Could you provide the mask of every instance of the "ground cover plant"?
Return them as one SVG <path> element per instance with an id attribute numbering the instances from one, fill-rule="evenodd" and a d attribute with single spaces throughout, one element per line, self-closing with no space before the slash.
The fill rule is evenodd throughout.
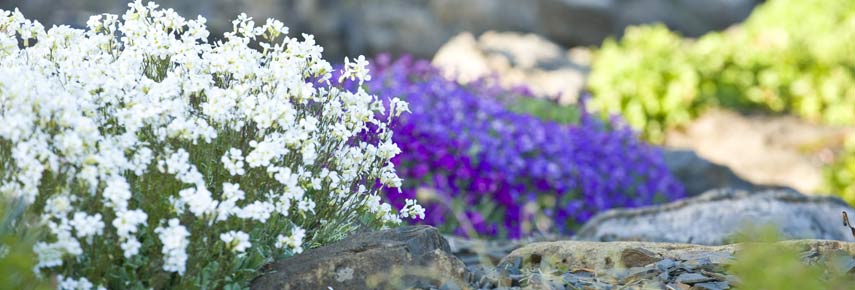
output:
<path id="1" fill-rule="evenodd" d="M 695 40 L 684 38 L 660 25 L 629 27 L 621 41 L 607 40 L 595 55 L 588 85 L 594 96 L 591 106 L 604 112 L 620 112 L 636 128 L 641 129 L 646 140 L 663 142 L 665 131 L 686 123 L 708 108 L 723 107 L 744 112 L 785 113 L 794 114 L 811 121 L 837 125 L 855 125 L 855 14 L 855 2 L 846 0 L 815 1 L 803 0 L 772 0 L 760 5 L 744 23 L 721 32 L 711 32 Z M 849 145 L 841 158 L 827 169 L 826 186 L 820 190 L 843 196 L 850 204 L 855 201 L 855 146 Z"/>
<path id="2" fill-rule="evenodd" d="M 855 259 L 844 251 L 830 254 L 822 258 L 809 261 L 812 257 L 804 254 L 798 243 L 787 245 L 775 244 L 783 239 L 783 235 L 778 231 L 778 227 L 767 225 L 749 225 L 735 236 L 734 242 L 742 243 L 740 249 L 728 267 L 728 272 L 739 277 L 736 289 L 770 289 L 795 290 L 850 289 L 855 280 L 851 270 L 855 264 Z"/>
<path id="3" fill-rule="evenodd" d="M 15 11 L 0 11 L 0 132 L 0 194 L 9 207 L 23 209 L 19 217 L 4 220 L 4 234 L 42 228 L 45 232 L 32 247 L 38 259 L 34 271 L 56 279 L 60 289 L 245 289 L 263 263 L 337 240 L 360 227 L 377 228 L 394 225 L 407 218 L 424 218 L 424 209 L 411 200 L 398 212 L 377 195 L 382 188 L 402 185 L 391 160 L 399 151 L 387 126 L 408 106 L 396 99 L 383 101 L 361 89 L 345 90 L 333 85 L 332 68 L 311 36 L 291 37 L 281 22 L 271 19 L 260 25 L 244 14 L 234 20 L 234 30 L 215 43 L 209 43 L 204 18 L 185 19 L 171 10 L 135 1 L 122 16 L 106 14 L 90 17 L 85 30 L 59 26 L 48 29 Z M 340 77 L 360 83 L 370 78 L 363 57 L 346 62 Z"/>
<path id="4" fill-rule="evenodd" d="M 405 57 L 395 61 L 385 56 L 377 59 L 371 69 L 373 81 L 367 85 L 372 93 L 386 97 L 398 97 L 408 102 L 411 112 L 395 120 L 393 141 L 399 145 L 403 153 L 393 160 L 404 179 L 401 196 L 396 190 L 386 191 L 392 203 L 399 207 L 406 206 L 406 199 L 420 199 L 430 214 L 424 222 L 458 234 L 494 236 L 515 238 L 538 232 L 568 233 L 599 211 L 617 207 L 634 207 L 670 201 L 684 196 L 681 186 L 666 168 L 659 150 L 638 139 L 635 132 L 617 118 L 604 122 L 586 112 L 583 105 L 579 110 L 578 124 L 562 124 L 506 109 L 507 102 L 514 102 L 516 93 L 483 83 L 463 85 L 445 78 L 427 62 Z"/>

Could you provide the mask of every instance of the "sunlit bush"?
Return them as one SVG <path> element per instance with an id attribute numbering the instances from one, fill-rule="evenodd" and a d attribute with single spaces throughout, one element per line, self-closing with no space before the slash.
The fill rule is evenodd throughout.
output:
<path id="1" fill-rule="evenodd" d="M 607 114 L 621 113 L 630 125 L 641 130 L 646 139 L 656 142 L 660 142 L 666 129 L 689 121 L 697 115 L 701 103 L 698 96 L 700 82 L 696 68 L 689 54 L 690 44 L 661 25 L 650 26 L 628 27 L 622 41 L 606 40 L 596 55 L 588 85 L 594 96 L 591 102 L 592 108 Z"/>
<path id="2" fill-rule="evenodd" d="M 807 119 L 835 124 L 855 124 L 855 16 L 855 2 L 847 0 L 814 1 L 806 0 L 771 0 L 759 6 L 745 23 L 722 32 L 712 32 L 696 40 L 681 38 L 663 26 L 629 27 L 623 39 L 618 42 L 609 39 L 595 55 L 589 86 L 595 97 L 593 105 L 607 112 L 619 112 L 626 116 L 630 124 L 644 131 L 646 138 L 661 142 L 663 131 L 681 125 L 709 106 L 722 106 L 739 110 L 794 113 Z"/>
<path id="3" fill-rule="evenodd" d="M 845 145 L 844 152 L 841 156 L 841 158 L 825 169 L 824 172 L 826 182 L 822 192 L 832 193 L 839 196 L 851 204 L 855 204 L 855 135 L 848 137 Z"/>
<path id="4" fill-rule="evenodd" d="M 39 218 L 47 233 L 32 247 L 38 256 L 37 271 L 56 277 L 61 289 L 85 289 L 103 287 L 114 289 L 245 289 L 263 263 L 339 239 L 359 227 L 375 228 L 397 224 L 406 217 L 424 218 L 424 210 L 412 201 L 398 213 L 380 200 L 376 183 L 397 188 L 402 182 L 390 160 L 400 152 L 387 125 L 406 108 L 406 103 L 394 100 L 388 105 L 362 90 L 342 90 L 331 84 L 331 69 L 311 36 L 303 35 L 303 41 L 287 36 L 288 28 L 272 18 L 259 26 L 244 14 L 233 22 L 235 30 L 211 45 L 203 17 L 188 21 L 172 11 L 136 1 L 123 16 L 104 14 L 89 18 L 87 31 L 61 26 L 45 30 L 40 24 L 25 19 L 19 12 L 0 11 L 0 177 L 0 192 L 9 200 L 26 203 L 25 218 Z M 364 58 L 346 64 L 341 77 L 360 83 L 369 78 Z M 374 118 L 382 112 L 390 116 L 384 120 Z"/>

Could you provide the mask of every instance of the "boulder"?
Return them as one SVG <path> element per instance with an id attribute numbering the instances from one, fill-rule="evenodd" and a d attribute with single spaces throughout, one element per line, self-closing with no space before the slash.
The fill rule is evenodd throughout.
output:
<path id="1" fill-rule="evenodd" d="M 316 35 L 319 43 L 324 46 L 326 56 L 334 60 L 341 60 L 344 55 L 373 54 L 381 52 L 410 53 L 420 57 L 431 57 L 440 46 L 457 33 L 468 31 L 479 34 L 489 30 L 514 31 L 540 34 L 566 47 L 582 45 L 599 45 L 606 36 L 621 34 L 627 25 L 656 22 L 661 22 L 692 37 L 711 30 L 717 30 L 742 20 L 760 0 L 544 0 L 528 1 L 506 0 L 433 0 L 394 1 L 380 0 L 350 1 L 286 0 L 281 1 L 259 0 L 222 0 L 202 1 L 180 0 L 158 0 L 161 7 L 174 9 L 185 17 L 206 16 L 212 34 L 219 35 L 232 29 L 231 20 L 243 11 L 260 23 L 270 16 L 280 19 L 290 27 L 293 34 L 308 33 Z M 25 15 L 38 19 L 48 27 L 55 24 L 67 24 L 82 27 L 90 15 L 101 13 L 122 13 L 126 8 L 127 0 L 6 0 L 0 2 L 0 8 L 9 10 L 19 6 Z"/>
<path id="2" fill-rule="evenodd" d="M 503 259 L 496 274 L 487 272 L 488 281 L 475 286 L 503 284 L 520 285 L 525 289 L 555 289 L 555 287 L 537 288 L 543 285 L 555 285 L 572 289 L 731 289 L 739 285 L 741 279 L 728 271 L 738 253 L 745 248 L 745 244 L 736 244 L 717 246 L 669 243 L 625 242 L 555 241 L 530 244 L 514 251 Z M 855 270 L 855 261 L 851 257 L 855 252 L 855 243 L 825 240 L 795 240 L 763 245 L 763 247 L 783 247 L 793 249 L 797 252 L 802 263 L 806 265 L 821 265 L 834 267 L 844 273 Z M 504 273 L 545 273 L 539 274 L 517 275 Z"/>
<path id="3" fill-rule="evenodd" d="M 663 158 L 667 166 L 671 172 L 683 185 L 688 197 L 696 196 L 713 189 L 722 188 L 728 188 L 748 190 L 757 190 L 764 187 L 756 185 L 744 180 L 735 174 L 729 168 L 709 161 L 699 156 L 691 150 L 671 149 L 663 149 Z"/>
<path id="4" fill-rule="evenodd" d="M 449 77 L 464 83 L 485 77 L 495 75 L 502 86 L 509 88 L 525 86 L 534 96 L 556 98 L 563 103 L 573 103 L 584 88 L 586 78 L 590 70 L 586 51 L 582 49 L 568 50 L 540 36 L 533 34 L 487 31 L 476 39 L 470 32 L 461 33 L 450 40 L 439 49 L 433 59 L 433 64 L 440 68 Z"/>
<path id="5" fill-rule="evenodd" d="M 266 272 L 252 282 L 251 288 L 256 290 L 309 289 L 396 289 L 422 288 L 461 284 L 465 270 L 462 262 L 451 254 L 448 244 L 435 228 L 427 226 L 407 226 L 394 229 L 356 234 L 334 244 L 310 250 L 268 265 L 261 270 Z"/>
<path id="6" fill-rule="evenodd" d="M 539 234 L 512 240 L 504 239 L 483 239 L 445 235 L 452 253 L 463 261 L 465 265 L 470 266 L 482 264 L 485 265 L 495 265 L 504 257 L 511 252 L 516 249 L 532 243 L 539 242 L 563 240 L 569 238 L 563 236 L 548 234 Z"/>
<path id="7" fill-rule="evenodd" d="M 662 205 L 631 209 L 613 209 L 596 215 L 578 231 L 574 239 L 592 241 L 640 241 L 686 243 L 709 245 L 724 244 L 748 224 L 776 226 L 786 238 L 792 239 L 803 238 L 855 241 L 851 232 L 841 224 L 841 211 L 847 211 L 851 214 L 855 211 L 839 198 L 830 196 L 808 196 L 789 189 L 767 190 L 756 192 L 731 189 L 719 189 L 708 192 L 697 197 L 678 201 Z"/>
<path id="8" fill-rule="evenodd" d="M 823 184 L 823 166 L 834 161 L 839 155 L 846 136 L 855 132 L 853 126 L 836 126 L 816 124 L 791 116 L 744 115 L 724 110 L 711 110 L 681 129 L 668 132 L 665 144 L 667 148 L 692 150 L 703 158 L 732 169 L 738 176 L 754 184 L 791 187 L 803 193 L 814 193 Z"/>

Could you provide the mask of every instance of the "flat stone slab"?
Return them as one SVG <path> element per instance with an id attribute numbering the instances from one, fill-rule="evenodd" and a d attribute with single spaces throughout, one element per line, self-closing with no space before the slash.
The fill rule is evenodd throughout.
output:
<path id="1" fill-rule="evenodd" d="M 557 241 L 536 243 L 517 249 L 503 259 L 497 268 L 501 270 L 496 273 L 486 275 L 487 279 L 471 284 L 480 289 L 493 289 L 492 286 L 518 285 L 525 289 L 556 289 L 539 287 L 556 283 L 570 289 L 731 289 L 740 285 L 741 279 L 726 271 L 745 244 L 714 246 L 670 243 L 625 242 Z M 850 257 L 855 254 L 855 243 L 825 240 L 791 240 L 768 245 L 786 247 L 798 250 L 803 264 L 812 265 L 827 263 L 839 263 L 844 273 L 855 271 L 855 260 Z M 519 279 L 503 273 L 523 273 L 526 278 Z M 537 275 L 524 273 L 542 273 Z"/>
<path id="2" fill-rule="evenodd" d="M 725 244 L 747 224 L 776 226 L 787 239 L 821 239 L 847 241 L 855 241 L 850 230 L 842 226 L 841 213 L 845 211 L 855 215 L 855 210 L 839 198 L 830 196 L 808 196 L 789 189 L 783 189 L 752 191 L 733 189 L 720 189 L 710 191 L 697 197 L 678 201 L 662 205 L 630 209 L 614 209 L 598 214 L 584 225 L 573 239 L 589 241 L 643 241 L 716 245 Z"/>
<path id="3" fill-rule="evenodd" d="M 417 287 L 445 286 L 454 285 L 456 281 L 462 281 L 465 269 L 463 263 L 450 253 L 448 244 L 435 228 L 428 226 L 407 226 L 394 229 L 356 234 L 341 241 L 327 246 L 309 250 L 303 253 L 269 264 L 262 269 L 265 273 L 252 282 L 251 288 L 255 290 L 322 289 L 393 289 L 407 289 Z"/>

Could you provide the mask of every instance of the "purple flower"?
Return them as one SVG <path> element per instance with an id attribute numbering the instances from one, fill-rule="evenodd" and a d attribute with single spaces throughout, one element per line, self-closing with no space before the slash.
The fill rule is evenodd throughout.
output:
<path id="1" fill-rule="evenodd" d="M 521 96 L 525 89 L 507 91 L 483 82 L 464 85 L 446 79 L 427 62 L 406 57 L 393 61 L 387 55 L 376 58 L 371 69 L 373 80 L 366 85 L 370 92 L 383 98 L 399 97 L 409 102 L 412 113 L 403 115 L 393 127 L 395 133 L 393 138 L 403 152 L 393 160 L 405 182 L 401 194 L 395 189 L 387 190 L 387 198 L 396 206 L 401 207 L 405 198 L 419 198 L 428 211 L 424 223 L 435 225 L 448 232 L 467 234 L 474 230 L 478 235 L 501 236 L 516 238 L 538 231 L 570 233 L 598 212 L 617 207 L 636 207 L 685 197 L 682 187 L 666 168 L 659 149 L 639 141 L 635 133 L 616 116 L 605 122 L 589 114 L 581 103 L 582 115 L 578 124 L 563 125 L 507 110 L 504 100 Z M 544 227 L 543 218 L 552 221 Z"/>

